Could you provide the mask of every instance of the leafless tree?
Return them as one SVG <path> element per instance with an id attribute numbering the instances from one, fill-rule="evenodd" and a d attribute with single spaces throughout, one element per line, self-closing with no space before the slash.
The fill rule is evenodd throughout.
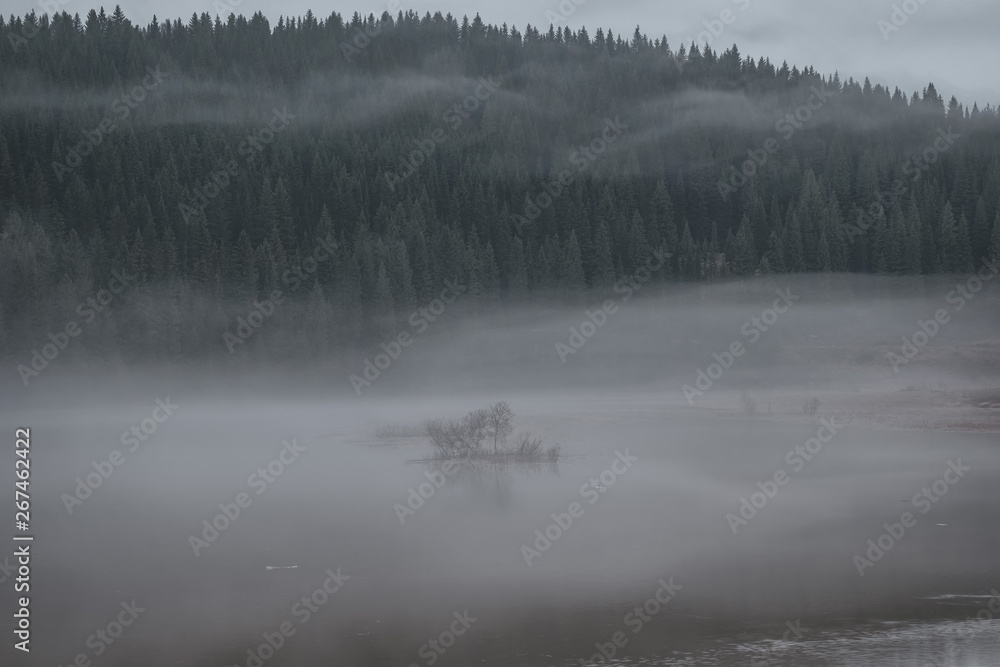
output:
<path id="1" fill-rule="evenodd" d="M 757 407 L 757 403 L 756 399 L 750 396 L 748 392 L 744 391 L 741 394 L 742 403 L 744 412 L 749 416 L 753 416 L 755 414 Z"/>
<path id="2" fill-rule="evenodd" d="M 483 445 L 488 435 L 488 420 L 489 412 L 485 409 L 478 409 L 467 414 L 462 423 L 466 441 L 470 449 L 474 453 L 481 453 Z"/>
<path id="3" fill-rule="evenodd" d="M 454 420 L 431 420 L 426 423 L 426 433 L 438 449 L 441 456 L 445 458 L 459 457 L 468 454 L 468 447 L 464 439 L 462 423 Z"/>
<path id="4" fill-rule="evenodd" d="M 558 444 L 543 450 L 543 439 L 527 434 L 516 436 L 513 443 L 508 442 L 513 432 L 513 411 L 506 402 L 498 402 L 485 409 L 474 410 L 461 419 L 444 420 L 440 419 L 430 420 L 425 423 L 425 431 L 437 449 L 437 457 L 442 458 L 472 458 L 498 461 L 505 460 L 536 460 L 544 458 L 550 461 L 557 461 L 560 452 Z"/>
<path id="5" fill-rule="evenodd" d="M 519 457 L 531 457 L 536 455 L 539 451 L 542 445 L 542 440 L 529 434 L 523 434 L 520 438 L 516 446 L 515 455 Z"/>
<path id="6" fill-rule="evenodd" d="M 459 420 L 431 420 L 426 423 L 425 428 L 427 434 L 443 456 L 447 458 L 473 456 L 481 454 L 487 435 L 487 423 L 488 411 L 481 409 L 471 412 Z"/>
<path id="7" fill-rule="evenodd" d="M 506 444 L 507 439 L 513 431 L 513 422 L 514 414 L 509 405 L 505 401 L 500 401 L 490 406 L 486 411 L 486 430 L 487 436 L 492 438 L 493 444 L 493 454 L 497 455 L 501 446 Z"/>

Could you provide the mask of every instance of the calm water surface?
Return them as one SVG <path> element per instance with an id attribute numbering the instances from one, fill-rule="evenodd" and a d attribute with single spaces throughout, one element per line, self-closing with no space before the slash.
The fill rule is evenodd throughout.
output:
<path id="1" fill-rule="evenodd" d="M 807 462 L 787 453 L 816 435 L 820 424 L 666 417 L 651 394 L 506 397 L 518 414 L 518 426 L 561 444 L 565 457 L 554 466 L 463 466 L 452 476 L 434 475 L 439 466 L 414 461 L 431 453 L 423 438 L 375 438 L 379 422 L 418 423 L 427 417 L 459 415 L 494 398 L 373 403 L 178 401 L 181 406 L 133 453 L 119 443 L 122 432 L 151 414 L 156 395 L 123 406 L 18 413 L 10 417 L 32 427 L 35 542 L 33 581 L 34 649 L 25 664 L 68 665 L 81 653 L 95 665 L 579 665 L 614 650 L 613 665 L 948 665 L 975 667 L 1000 664 L 1000 602 L 1000 551 L 998 499 L 999 463 L 996 435 L 841 429 Z M 69 515 L 62 498 L 116 448 L 124 453 L 123 463 Z M 854 559 L 908 510 L 916 522 L 860 576 Z M 911 500 L 959 460 L 968 469 L 924 515 Z M 196 556 L 191 541 L 242 492 L 250 501 Z M 132 600 L 143 611 L 107 645 L 94 634 L 109 627 Z M 744 524 L 726 519 L 760 488 L 773 493 Z M 293 438 L 305 449 L 267 480 L 260 474 Z M 429 474 L 442 484 L 412 513 L 400 509 Z M 281 648 L 251 657 L 269 635 Z M 341 586 L 332 594 L 328 573 L 339 570 Z M 781 470 L 782 487 L 767 484 Z"/>

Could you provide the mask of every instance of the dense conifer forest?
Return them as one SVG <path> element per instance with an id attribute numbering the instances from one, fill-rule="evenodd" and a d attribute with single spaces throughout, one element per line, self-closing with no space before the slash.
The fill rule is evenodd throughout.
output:
<path id="1" fill-rule="evenodd" d="M 932 83 L 913 93 L 741 53 L 737 47 L 670 43 L 670 26 L 656 26 L 657 38 L 584 29 L 496 26 L 440 13 L 283 18 L 272 26 L 264 16 L 200 16 L 135 25 L 117 9 L 0 19 L 0 352 L 23 362 L 71 321 L 86 331 L 68 352 L 79 360 L 233 358 L 255 347 L 274 355 L 323 355 L 387 338 L 406 326 L 408 315 L 456 284 L 464 287 L 463 308 L 601 293 L 645 265 L 654 252 L 670 255 L 653 280 L 695 282 L 767 274 L 813 272 L 919 275 L 969 272 L 1000 252 L 1000 116 L 996 107 L 973 100 L 943 99 Z M 281 321 L 256 340 L 225 341 L 253 311 Z"/>

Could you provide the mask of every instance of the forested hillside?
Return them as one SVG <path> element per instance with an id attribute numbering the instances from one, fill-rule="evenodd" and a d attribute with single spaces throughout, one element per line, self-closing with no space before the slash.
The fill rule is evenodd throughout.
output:
<path id="1" fill-rule="evenodd" d="M 289 314 L 264 343 L 280 353 L 320 354 L 392 334 L 451 281 L 468 286 L 468 305 L 604 290 L 645 264 L 655 250 L 671 254 L 655 281 L 694 281 L 780 272 L 961 273 L 1000 253 L 1000 119 L 996 106 L 942 98 L 932 84 L 917 93 L 882 87 L 726 49 L 669 43 L 670 26 L 655 26 L 658 37 L 526 27 L 524 31 L 441 14 L 283 19 L 273 26 L 260 14 L 133 24 L 119 11 L 0 18 L 0 348 L 6 356 L 26 357 L 71 319 L 91 328 L 72 353 L 84 357 L 172 359 L 231 353 L 222 339 L 258 300 L 278 293 Z M 97 307 L 80 305 L 107 288 L 112 300 Z"/>

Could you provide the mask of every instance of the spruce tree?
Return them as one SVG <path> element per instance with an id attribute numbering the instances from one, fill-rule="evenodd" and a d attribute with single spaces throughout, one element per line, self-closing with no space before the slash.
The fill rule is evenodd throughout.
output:
<path id="1" fill-rule="evenodd" d="M 1000 261 L 1000 212 L 998 212 L 995 220 L 993 226 L 988 254 L 991 260 L 994 262 Z"/>
<path id="2" fill-rule="evenodd" d="M 960 265 L 961 259 L 957 226 L 950 201 L 945 204 L 940 218 L 939 237 L 936 267 L 940 273 L 951 273 L 963 270 Z"/>

